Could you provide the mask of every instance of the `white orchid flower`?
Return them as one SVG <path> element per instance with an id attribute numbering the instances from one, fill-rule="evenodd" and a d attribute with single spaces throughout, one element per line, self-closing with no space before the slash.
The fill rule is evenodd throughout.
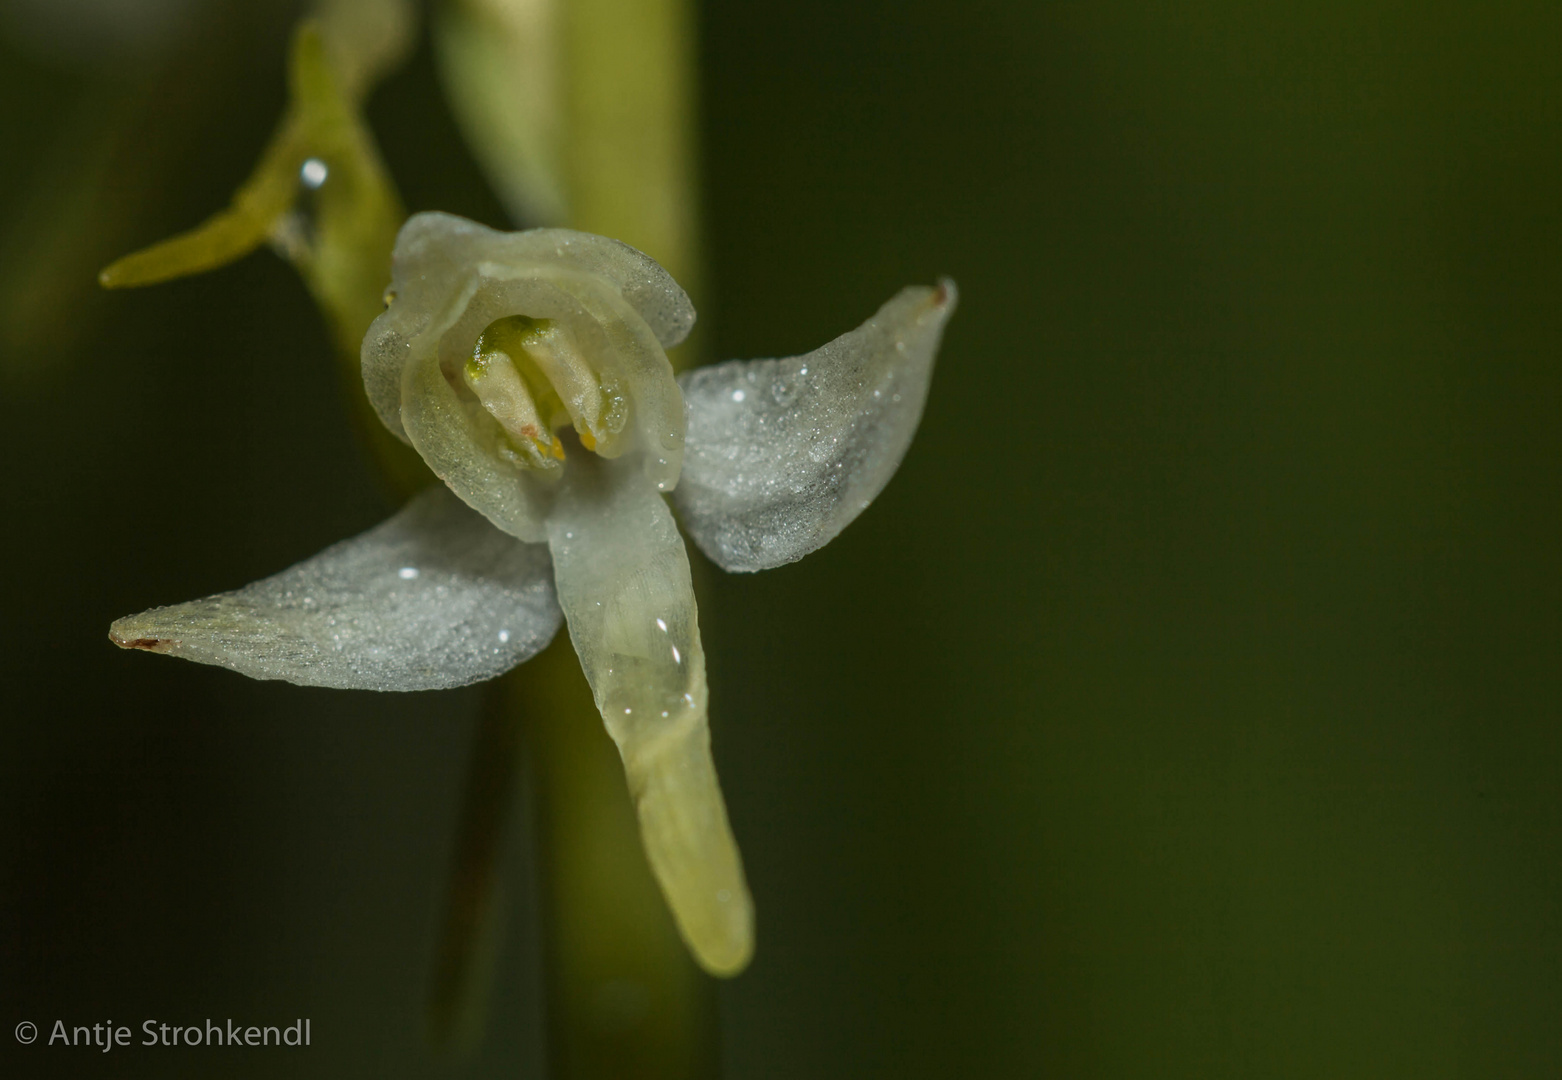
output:
<path id="1" fill-rule="evenodd" d="M 237 591 L 121 619 L 110 632 L 116 643 L 306 685 L 384 690 L 439 689 L 493 678 L 538 652 L 565 620 L 606 727 L 619 748 L 650 861 L 683 936 L 702 965 L 717 975 L 741 971 L 753 949 L 753 909 L 710 755 L 705 667 L 687 553 L 663 493 L 672 493 L 686 530 L 712 560 L 729 571 L 761 570 L 794 561 L 828 542 L 872 501 L 899 465 L 919 421 L 943 327 L 956 303 L 953 283 L 903 290 L 860 327 L 801 358 L 724 363 L 675 377 L 664 351 L 686 337 L 696 314 L 679 285 L 653 259 L 615 240 L 556 228 L 504 234 L 443 213 L 411 217 L 397 237 L 387 304 L 362 343 L 363 374 L 370 400 L 389 430 L 412 445 L 447 486 L 428 490 L 387 522 L 285 571 Z"/>

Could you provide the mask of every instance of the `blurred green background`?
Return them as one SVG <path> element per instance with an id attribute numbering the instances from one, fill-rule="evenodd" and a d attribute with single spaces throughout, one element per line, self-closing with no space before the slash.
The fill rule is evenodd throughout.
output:
<path id="1" fill-rule="evenodd" d="M 1562 574 L 1562 309 L 1558 4 L 881 2 L 709 3 L 699 12 L 708 343 L 720 358 L 800 353 L 857 324 L 900 286 L 950 273 L 962 287 L 920 435 L 895 482 L 853 528 L 806 562 L 766 575 L 712 578 L 704 617 L 718 762 L 760 915 L 754 967 L 718 992 L 729 1077 L 1535 1077 L 1562 1074 Z M 200 220 L 246 175 L 282 106 L 286 5 L 244 4 L 149 59 L 0 21 L 0 408 L 8 644 L 0 657 L 0 1071 L 9 1076 L 542 1076 L 538 926 L 523 805 L 505 859 L 510 911 L 487 1042 L 466 1062 L 432 1056 L 420 1034 L 430 959 L 480 692 L 387 696 L 300 689 L 114 650 L 104 635 L 113 617 L 250 582 L 378 520 L 385 513 L 347 429 L 323 324 L 291 269 L 266 252 L 208 276 L 128 294 L 97 294 L 90 273 L 109 258 Z M 425 47 L 371 99 L 370 117 L 408 204 L 505 224 L 448 117 Z M 17 1047 L 10 1025 L 204 1019 L 313 1020 L 308 1052 Z"/>

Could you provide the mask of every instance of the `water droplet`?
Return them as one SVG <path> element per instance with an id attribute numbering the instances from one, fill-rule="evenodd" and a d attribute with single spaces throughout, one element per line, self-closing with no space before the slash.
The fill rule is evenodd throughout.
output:
<path id="1" fill-rule="evenodd" d="M 805 365 L 801 367 L 799 374 L 805 377 L 808 373 L 808 367 Z"/>
<path id="2" fill-rule="evenodd" d="M 665 633 L 668 629 L 666 622 L 661 618 L 657 618 L 655 621 L 658 628 Z"/>
<path id="3" fill-rule="evenodd" d="M 746 395 L 743 390 L 733 390 L 731 397 L 734 402 L 741 402 L 745 400 Z"/>
<path id="4" fill-rule="evenodd" d="M 498 634 L 498 638 L 501 643 L 508 643 L 510 639 L 510 632 L 506 629 L 501 629 Z"/>
<path id="5" fill-rule="evenodd" d="M 417 567 L 402 567 L 398 572 L 398 576 L 404 580 L 411 580 L 415 579 L 419 576 L 420 572 Z"/>
<path id="6" fill-rule="evenodd" d="M 327 165 L 318 158 L 309 158 L 302 165 L 300 171 L 301 182 L 310 189 L 319 189 L 327 179 L 329 172 Z"/>
<path id="7" fill-rule="evenodd" d="M 672 647 L 672 652 L 675 663 L 681 664 L 681 655 L 678 648 L 675 646 Z"/>
<path id="8" fill-rule="evenodd" d="M 633 709 L 626 707 L 624 711 L 625 715 L 631 715 Z"/>

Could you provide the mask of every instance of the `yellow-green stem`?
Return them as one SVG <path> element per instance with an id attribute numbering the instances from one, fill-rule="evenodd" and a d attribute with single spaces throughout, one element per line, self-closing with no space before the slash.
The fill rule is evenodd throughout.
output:
<path id="1" fill-rule="evenodd" d="M 535 770 L 548 937 L 549 1024 L 555 1076 L 575 1080 L 716 1076 L 718 1069 L 713 983 L 693 962 L 651 873 L 618 754 L 604 729 L 572 650 L 563 640 L 515 674 L 515 685 L 530 699 L 547 706 L 527 729 Z M 685 0 L 564 0 L 562 10 L 564 180 L 571 227 L 624 240 L 660 261 L 699 304 L 701 285 L 695 158 L 695 42 L 692 6 Z M 696 340 L 673 360 L 689 362 Z"/>
<path id="2" fill-rule="evenodd" d="M 499 688 L 524 719 L 524 738 L 533 781 L 544 926 L 550 1072 L 555 1078 L 635 1080 L 714 1077 L 717 1073 L 713 983 L 697 969 L 679 935 L 647 862 L 617 751 L 604 730 L 571 645 L 563 633 L 548 650 L 504 679 Z"/>
<path id="3" fill-rule="evenodd" d="M 566 633 L 547 650 L 493 686 L 497 707 L 484 718 L 482 740 L 503 742 L 505 729 L 520 729 L 533 780 L 546 973 L 550 1074 L 570 1080 L 708 1077 L 718 1073 L 713 983 L 693 964 L 646 860 L 621 761 L 600 719 Z M 565 220 L 559 224 L 618 238 L 650 254 L 668 268 L 698 303 L 701 294 L 695 158 L 693 13 L 687 0 L 559 0 L 550 17 L 532 21 L 555 32 Z M 433 1003 L 436 1029 L 452 1034 L 481 1011 L 483 913 L 492 901 L 472 889 L 492 886 L 491 864 L 499 850 L 492 824 L 503 820 L 502 790 L 492 761 L 475 758 L 463 853 L 452 885 L 442 954 L 465 961 L 442 960 Z M 674 361 L 689 363 L 692 349 L 686 345 Z"/>

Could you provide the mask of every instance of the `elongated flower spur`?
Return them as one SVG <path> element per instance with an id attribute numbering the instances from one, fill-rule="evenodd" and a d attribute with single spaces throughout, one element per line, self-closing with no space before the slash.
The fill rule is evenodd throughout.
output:
<path id="1" fill-rule="evenodd" d="M 902 290 L 862 326 L 800 358 L 723 363 L 675 377 L 664 351 L 687 336 L 696 315 L 683 290 L 654 260 L 617 241 L 557 228 L 504 234 L 449 215 L 428 212 L 409 219 L 396 240 L 387 306 L 362 342 L 363 377 L 369 397 L 386 428 L 415 448 L 444 484 L 426 491 L 387 522 L 273 577 L 231 592 L 122 619 L 110 631 L 116 643 L 306 685 L 383 690 L 442 689 L 495 677 L 543 649 L 564 620 L 608 731 L 619 748 L 650 862 L 684 937 L 703 966 L 717 975 L 741 971 L 753 949 L 753 910 L 710 755 L 705 667 L 687 553 L 663 493 L 671 493 L 686 531 L 712 560 L 729 571 L 756 571 L 795 561 L 829 541 L 870 503 L 900 464 L 920 418 L 942 329 L 956 303 L 953 283 Z"/>

